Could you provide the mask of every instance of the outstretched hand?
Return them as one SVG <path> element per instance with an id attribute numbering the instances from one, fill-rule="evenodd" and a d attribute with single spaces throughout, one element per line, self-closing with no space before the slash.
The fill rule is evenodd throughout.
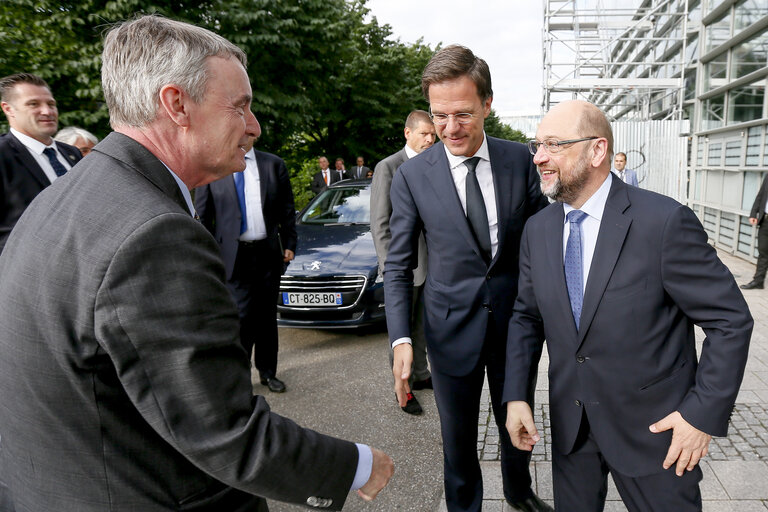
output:
<path id="1" fill-rule="evenodd" d="M 660 433 L 672 429 L 673 433 L 671 444 L 663 463 L 663 469 L 669 469 L 676 461 L 676 476 L 682 476 L 685 470 L 691 471 L 707 453 L 712 437 L 708 434 L 697 429 L 687 422 L 677 410 L 649 427 L 650 431 L 654 433 Z"/>
<path id="2" fill-rule="evenodd" d="M 364 486 L 357 490 L 358 495 L 365 501 L 372 501 L 387 484 L 393 475 L 394 471 L 394 465 L 392 459 L 382 451 L 371 447 L 373 457 L 373 461 L 371 475 L 368 481 Z"/>

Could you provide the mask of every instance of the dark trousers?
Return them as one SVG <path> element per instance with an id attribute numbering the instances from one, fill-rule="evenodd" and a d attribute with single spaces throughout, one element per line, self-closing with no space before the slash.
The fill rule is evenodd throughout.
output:
<path id="1" fill-rule="evenodd" d="M 442 373 L 439 368 L 432 364 L 432 375 L 435 397 L 440 417 L 444 459 L 444 478 L 446 505 L 449 512 L 481 511 L 483 491 L 481 472 L 477 454 L 478 418 L 484 375 L 487 371 L 493 415 L 499 432 L 502 478 L 505 498 L 511 501 L 520 501 L 532 496 L 529 466 L 531 452 L 518 450 L 511 443 L 506 427 L 506 407 L 501 403 L 504 381 L 506 343 L 497 336 L 490 316 L 483 353 L 477 367 L 468 375 L 457 377 Z M 535 387 L 537 361 L 529 377 L 529 402 L 533 408 L 533 395 Z"/>
<path id="2" fill-rule="evenodd" d="M 675 466 L 651 475 L 639 477 L 630 477 L 617 472 L 604 459 L 597 443 L 592 435 L 586 415 L 582 415 L 582 422 L 576 446 L 570 454 L 563 455 L 553 448 L 553 481 L 555 509 L 559 511 L 603 512 L 607 490 L 607 474 L 611 474 L 620 495 L 629 512 L 695 512 L 703 510 L 699 485 L 702 478 L 702 472 L 698 465 L 690 472 L 686 471 L 682 477 L 676 477 Z M 658 462 L 661 469 L 663 454 Z"/>
<path id="3" fill-rule="evenodd" d="M 250 359 L 252 351 L 254 364 L 262 378 L 271 378 L 276 376 L 278 345 L 278 335 L 276 319 L 277 311 L 277 300 L 280 278 L 283 268 L 282 259 L 266 240 L 257 242 L 240 243 L 232 275 L 227 285 L 239 310 L 241 343 Z"/>
<path id="4" fill-rule="evenodd" d="M 756 269 L 753 280 L 762 283 L 764 282 L 768 268 L 768 219 L 764 218 L 758 229 L 757 239 L 758 247 L 758 257 Z"/>

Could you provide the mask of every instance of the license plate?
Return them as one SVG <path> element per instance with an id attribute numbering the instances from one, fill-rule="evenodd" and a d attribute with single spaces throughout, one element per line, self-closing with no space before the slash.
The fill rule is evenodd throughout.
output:
<path id="1" fill-rule="evenodd" d="M 341 293 L 329 292 L 320 293 L 316 292 L 310 293 L 282 292 L 283 304 L 291 306 L 327 306 L 325 307 L 342 305 L 342 298 Z"/>

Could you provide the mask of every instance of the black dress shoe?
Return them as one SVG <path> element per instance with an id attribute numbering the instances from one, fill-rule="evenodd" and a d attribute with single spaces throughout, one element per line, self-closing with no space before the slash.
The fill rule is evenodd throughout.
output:
<path id="1" fill-rule="evenodd" d="M 740 286 L 741 289 L 749 290 L 750 289 L 762 289 L 764 288 L 764 284 L 763 282 L 759 282 L 755 280 L 752 280 L 752 281 L 746 284 Z"/>
<path id="2" fill-rule="evenodd" d="M 425 379 L 420 381 L 414 381 L 411 387 L 412 390 L 433 389 L 433 385 L 431 377 Z"/>
<path id="3" fill-rule="evenodd" d="M 402 410 L 407 413 L 413 415 L 419 415 L 423 413 L 423 410 L 419 403 L 415 397 L 412 393 L 407 393 L 407 402 L 405 406 L 401 407 Z"/>
<path id="4" fill-rule="evenodd" d="M 512 510 L 526 512 L 554 512 L 554 508 L 542 501 L 539 497 L 534 494 L 533 496 L 522 501 L 514 502 L 508 501 L 508 503 L 512 509 Z"/>
<path id="5" fill-rule="evenodd" d="M 261 377 L 260 381 L 262 385 L 266 385 L 271 392 L 281 393 L 286 391 L 286 387 L 284 383 L 276 377 L 271 377 L 265 378 Z"/>

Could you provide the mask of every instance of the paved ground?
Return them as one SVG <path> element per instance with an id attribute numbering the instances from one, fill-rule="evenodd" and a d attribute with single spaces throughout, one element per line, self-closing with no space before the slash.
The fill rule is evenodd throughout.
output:
<path id="1" fill-rule="evenodd" d="M 704 476 L 701 486 L 705 512 L 768 512 L 768 289 L 744 291 L 745 296 L 755 321 L 749 359 L 745 376 L 732 418 L 728 438 L 715 438 L 702 465 Z M 488 404 L 480 414 L 479 425 L 478 451 L 483 469 L 485 494 L 483 512 L 506 512 L 512 510 L 504 503 L 499 465 L 499 438 L 490 411 L 490 405 L 487 399 Z M 537 445 L 532 455 L 537 494 L 552 504 L 550 437 L 546 369 L 548 361 L 545 353 L 540 366 L 537 394 L 536 423 L 544 426 L 544 444 Z M 755 265 L 721 252 L 720 256 L 740 284 L 750 281 Z M 626 512 L 612 481 L 610 485 L 606 512 Z M 699 330 L 696 337 L 700 341 L 704 336 Z M 442 500 L 438 511 L 446 510 Z"/>
<path id="2" fill-rule="evenodd" d="M 343 511 L 362 512 L 436 512 L 445 510 L 442 498 L 442 460 L 438 419 L 431 391 L 415 392 L 425 409 L 424 416 L 414 417 L 404 414 L 395 406 L 387 357 L 387 341 L 385 332 L 370 332 L 360 335 L 346 331 L 329 331 L 280 329 L 281 340 L 279 376 L 287 382 L 288 392 L 281 395 L 271 394 L 255 380 L 254 392 L 265 393 L 274 410 L 316 430 L 381 448 L 393 457 L 396 467 L 395 478 L 374 503 L 366 503 L 351 494 Z M 744 292 L 756 321 L 747 371 L 732 420 L 729 437 L 715 440 L 702 466 L 705 475 L 702 485 L 705 512 L 768 511 L 768 294 L 768 289 Z M 498 460 L 498 438 L 488 404 L 480 413 L 478 451 L 483 469 L 485 494 L 484 512 L 506 512 L 510 510 L 503 501 Z M 538 425 L 544 425 L 545 442 L 534 451 L 532 467 L 537 493 L 546 500 L 552 500 L 548 421 L 546 355 L 540 367 L 537 414 Z M 753 265 L 725 254 L 720 255 L 740 284 L 749 281 L 754 271 Z M 625 511 L 615 490 L 611 485 L 606 511 Z M 297 512 L 306 508 L 270 502 L 271 512 Z"/>

